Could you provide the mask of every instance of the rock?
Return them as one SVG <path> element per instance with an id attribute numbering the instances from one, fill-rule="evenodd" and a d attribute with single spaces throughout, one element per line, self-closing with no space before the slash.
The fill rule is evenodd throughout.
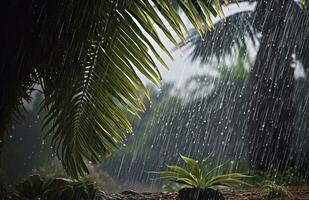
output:
<path id="1" fill-rule="evenodd" d="M 140 194 L 132 190 L 127 190 L 122 192 L 121 193 L 121 194 L 126 195 L 136 195 Z"/>
<path id="2" fill-rule="evenodd" d="M 217 190 L 216 190 L 209 188 L 202 189 L 196 188 L 184 188 L 179 191 L 179 199 L 182 200 L 225 200 L 222 193 Z"/>

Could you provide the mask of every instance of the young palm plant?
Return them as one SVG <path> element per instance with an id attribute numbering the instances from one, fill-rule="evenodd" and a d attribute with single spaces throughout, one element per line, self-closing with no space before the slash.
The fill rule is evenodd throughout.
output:
<path id="1" fill-rule="evenodd" d="M 242 185 L 246 185 L 248 186 L 250 185 L 243 180 L 250 177 L 240 173 L 230 173 L 218 175 L 218 170 L 224 166 L 224 164 L 218 166 L 211 169 L 207 169 L 206 166 L 207 159 L 200 162 L 184 156 L 180 155 L 182 160 L 185 162 L 186 166 L 185 168 L 173 165 L 174 166 L 167 166 L 169 170 L 167 171 L 153 172 L 158 173 L 161 177 L 163 179 L 180 184 L 184 186 L 184 188 L 180 190 L 178 195 L 180 200 L 218 200 L 224 200 L 223 194 L 217 190 L 214 189 L 219 186 L 230 187 Z"/>
<path id="2" fill-rule="evenodd" d="M 224 166 L 224 163 L 212 169 L 207 169 L 206 166 L 207 159 L 203 160 L 199 163 L 199 162 L 191 158 L 180 155 L 181 159 L 185 162 L 186 166 L 185 168 L 173 165 L 169 165 L 166 167 L 170 170 L 166 171 L 154 172 L 160 175 L 162 179 L 165 179 L 176 183 L 181 184 L 189 188 L 213 188 L 217 186 L 221 186 L 230 187 L 241 185 L 245 185 L 249 186 L 249 184 L 243 180 L 251 177 L 240 173 L 231 173 L 216 175 L 217 171 Z"/>

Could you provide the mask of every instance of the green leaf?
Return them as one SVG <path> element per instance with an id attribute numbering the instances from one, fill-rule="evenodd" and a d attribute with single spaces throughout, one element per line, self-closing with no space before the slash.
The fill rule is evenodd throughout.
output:
<path id="1" fill-rule="evenodd" d="M 77 2 L 55 0 L 51 2 L 42 10 L 47 12 L 44 26 L 51 27 L 59 32 L 55 41 L 56 51 L 51 53 L 48 61 L 44 62 L 44 67 L 38 67 L 35 71 L 43 90 L 45 98 L 42 104 L 47 114 L 43 117 L 42 125 L 46 132 L 46 137 L 51 137 L 52 146 L 68 174 L 77 179 L 89 172 L 85 163 L 89 161 L 95 164 L 101 163 L 104 158 L 109 156 L 123 144 L 128 134 L 132 132 L 132 127 L 128 119 L 128 113 L 137 116 L 146 109 L 142 100 L 144 96 L 149 98 L 149 93 L 141 80 L 140 75 L 149 80 L 157 86 L 161 84 L 162 78 L 156 60 L 164 67 L 168 68 L 165 60 L 160 56 L 162 52 L 172 59 L 171 53 L 162 42 L 162 39 L 157 32 L 159 28 L 168 40 L 178 47 L 179 40 L 185 42 L 185 35 L 188 31 L 180 15 L 169 1 L 163 0 L 148 1 L 150 0 L 115 1 L 107 0 L 101 3 L 94 0 Z M 178 0 L 184 12 L 193 25 L 200 33 L 204 32 L 205 27 L 212 27 L 211 17 L 212 13 L 219 13 L 219 8 L 200 3 L 204 15 L 200 15 L 191 0 Z M 197 176 L 200 172 L 196 170 L 193 174 Z M 62 13 L 63 17 L 59 18 L 58 13 Z"/>

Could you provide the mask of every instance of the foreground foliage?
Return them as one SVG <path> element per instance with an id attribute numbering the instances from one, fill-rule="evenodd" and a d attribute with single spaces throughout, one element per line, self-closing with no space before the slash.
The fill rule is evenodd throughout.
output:
<path id="1" fill-rule="evenodd" d="M 181 167 L 173 165 L 169 165 L 167 166 L 169 170 L 167 171 L 153 172 L 158 173 L 161 177 L 163 179 L 183 185 L 190 188 L 211 188 L 216 186 L 220 186 L 231 187 L 241 185 L 250 185 L 243 180 L 251 177 L 240 173 L 229 173 L 225 174 L 217 175 L 219 169 L 223 167 L 223 164 L 216 167 L 212 169 L 207 169 L 206 164 L 207 160 L 202 160 L 199 164 L 199 162 L 188 157 L 182 156 L 181 155 L 181 159 L 186 163 L 186 168 Z"/>
<path id="2" fill-rule="evenodd" d="M 24 181 L 16 186 L 16 191 L 10 192 L 6 192 L 2 194 L 2 198 L 9 200 L 54 200 L 58 199 L 73 200 L 89 200 L 100 199 L 105 192 L 102 191 L 93 184 L 89 182 L 76 182 L 69 179 L 61 178 L 50 179 L 46 180 L 42 179 L 39 175 L 32 175 Z M 4 189 L 1 191 L 5 191 Z"/>
<path id="3" fill-rule="evenodd" d="M 265 180 L 261 187 L 261 196 L 269 198 L 285 197 L 289 197 L 291 198 L 293 196 L 291 192 L 290 192 L 286 186 L 277 184 L 275 181 L 271 181 L 267 180 L 266 182 Z"/>

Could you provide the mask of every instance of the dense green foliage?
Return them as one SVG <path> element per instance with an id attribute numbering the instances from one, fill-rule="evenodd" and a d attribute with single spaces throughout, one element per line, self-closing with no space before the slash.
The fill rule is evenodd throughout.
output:
<path id="1" fill-rule="evenodd" d="M 58 199 L 73 200 L 91 200 L 98 199 L 105 193 L 93 184 L 89 182 L 75 182 L 69 179 L 59 178 L 44 180 L 40 176 L 36 175 L 32 175 L 22 182 L 16 186 L 16 190 L 10 192 L 5 196 L 1 196 L 8 200 L 54 200 Z"/>

